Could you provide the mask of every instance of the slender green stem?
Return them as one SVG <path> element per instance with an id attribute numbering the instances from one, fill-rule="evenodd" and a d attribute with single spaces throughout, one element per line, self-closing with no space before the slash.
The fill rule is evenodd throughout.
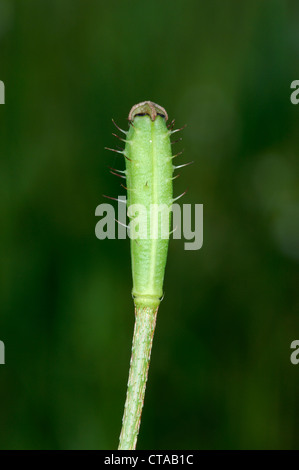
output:
<path id="1" fill-rule="evenodd" d="M 158 307 L 148 307 L 137 306 L 135 309 L 135 324 L 129 375 L 126 400 L 123 417 L 121 434 L 120 435 L 119 450 L 134 450 L 136 447 L 137 438 L 139 430 L 147 379 L 154 332 Z"/>

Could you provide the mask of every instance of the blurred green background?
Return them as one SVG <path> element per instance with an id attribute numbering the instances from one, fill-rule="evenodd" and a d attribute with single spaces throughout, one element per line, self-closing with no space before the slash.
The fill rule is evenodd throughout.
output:
<path id="1" fill-rule="evenodd" d="M 171 240 L 165 283 L 165 296 L 159 311 L 138 449 L 259 449 L 298 448 L 299 400 L 299 367 L 290 363 L 290 343 L 298 337 L 299 186 L 298 143 L 299 108 L 290 103 L 290 83 L 299 78 L 299 2 L 276 0 L 262 1 L 140 0 L 103 2 L 98 0 L 0 0 L 0 78 L 6 85 L 6 104 L 0 107 L 0 206 L 1 210 L 0 337 L 6 348 L 6 364 L 0 367 L 0 448 L 5 449 L 116 449 L 124 404 L 134 320 L 128 240 L 98 240 L 95 236 L 95 207 L 106 201 L 101 195 L 125 195 L 119 180 L 108 173 L 107 165 L 123 167 L 122 158 L 103 149 L 116 145 L 111 117 L 125 129 L 131 105 L 149 99 L 165 107 L 179 127 L 188 124 L 174 150 L 186 149 L 179 162 L 195 161 L 175 182 L 175 195 L 189 189 L 182 202 L 204 204 L 204 244 L 200 251 L 184 251 L 184 240 Z"/>

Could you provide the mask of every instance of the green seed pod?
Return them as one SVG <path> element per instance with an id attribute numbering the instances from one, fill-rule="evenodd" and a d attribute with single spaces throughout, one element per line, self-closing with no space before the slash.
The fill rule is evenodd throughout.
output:
<path id="1" fill-rule="evenodd" d="M 139 234 L 137 238 L 131 236 L 131 254 L 133 285 L 133 294 L 135 305 L 157 307 L 163 294 L 163 282 L 168 249 L 170 222 L 170 212 L 173 195 L 173 185 L 172 181 L 173 169 L 170 136 L 171 132 L 166 125 L 167 113 L 162 107 L 150 102 L 144 102 L 133 107 L 129 115 L 130 127 L 127 135 L 125 148 L 126 164 L 127 194 L 128 214 L 131 219 L 131 226 L 135 216 L 138 220 Z M 144 232 L 140 233 L 143 226 Z"/>
<path id="2" fill-rule="evenodd" d="M 149 100 L 133 106 L 129 115 L 130 128 L 128 132 L 118 129 L 126 135 L 126 139 L 119 138 L 126 143 L 124 151 L 110 149 L 125 156 L 126 162 L 126 171 L 115 170 L 111 172 L 127 180 L 127 199 L 128 215 L 130 219 L 131 257 L 133 284 L 133 295 L 135 306 L 135 324 L 126 399 L 119 445 L 119 450 L 128 450 L 135 449 L 138 435 L 146 385 L 150 358 L 158 308 L 163 294 L 163 282 L 166 263 L 170 230 L 170 219 L 172 203 L 180 197 L 173 199 L 173 169 L 187 165 L 173 166 L 172 159 L 179 154 L 172 156 L 171 149 L 170 135 L 181 129 L 174 130 L 167 128 L 166 123 L 168 117 L 165 109 Z"/>

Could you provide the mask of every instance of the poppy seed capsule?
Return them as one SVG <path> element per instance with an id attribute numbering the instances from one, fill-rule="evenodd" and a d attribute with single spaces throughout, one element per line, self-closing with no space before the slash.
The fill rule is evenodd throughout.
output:
<path id="1" fill-rule="evenodd" d="M 173 169 L 170 137 L 171 131 L 166 127 L 167 114 L 164 108 L 149 101 L 133 106 L 129 115 L 130 127 L 126 137 L 125 155 L 126 159 L 126 176 L 128 215 L 136 230 L 135 238 L 131 233 L 131 254 L 133 285 L 132 292 L 135 304 L 144 306 L 157 307 L 163 295 L 163 282 L 168 250 L 171 214 L 171 207 L 173 199 Z"/>

